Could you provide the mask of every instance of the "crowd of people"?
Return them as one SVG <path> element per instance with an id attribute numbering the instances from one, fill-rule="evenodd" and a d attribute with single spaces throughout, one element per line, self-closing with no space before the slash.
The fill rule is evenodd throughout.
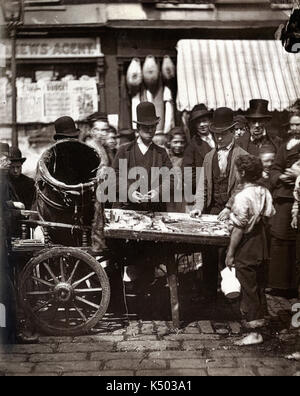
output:
<path id="1" fill-rule="evenodd" d="M 230 220 L 233 229 L 229 248 L 202 247 L 203 267 L 203 290 L 193 299 L 211 302 L 216 300 L 219 285 L 220 271 L 226 267 L 235 268 L 242 287 L 241 310 L 250 328 L 260 326 L 266 315 L 265 291 L 288 298 L 298 298 L 300 277 L 300 113 L 291 113 L 284 140 L 270 133 L 268 126 L 272 117 L 268 111 L 268 101 L 261 99 L 250 100 L 248 112 L 244 115 L 235 115 L 231 109 L 224 107 L 211 111 L 203 104 L 196 105 L 190 115 L 190 138 L 182 127 L 175 127 L 167 134 L 155 132 L 159 121 L 154 104 L 142 101 L 137 109 L 136 130 L 117 130 L 109 124 L 107 114 L 94 112 L 89 118 L 90 132 L 82 134 L 70 117 L 63 117 L 55 122 L 56 139 L 78 139 L 100 152 L 101 166 L 112 167 L 118 175 L 120 160 L 126 158 L 128 170 L 142 166 L 150 176 L 152 167 L 175 169 L 192 168 L 191 178 L 173 188 L 183 188 L 185 183 L 191 183 L 195 202 L 161 202 L 161 182 L 154 188 L 150 183 L 146 198 L 138 189 L 130 188 L 134 181 L 129 179 L 127 202 L 106 203 L 111 207 L 151 212 L 164 211 L 190 213 L 193 218 L 206 214 L 217 215 L 220 221 Z M 7 145 L 1 143 L 1 177 L 7 180 L 6 185 L 9 190 L 7 200 L 21 202 L 26 209 L 30 209 L 34 200 L 35 190 L 34 181 L 22 174 L 22 165 L 25 159 L 19 149 L 9 149 Z M 93 247 L 95 252 L 101 251 L 101 244 Z M 143 274 L 132 274 L 136 279 Z M 199 181 L 199 168 L 203 177 Z M 145 271 L 151 279 L 150 271 Z"/>

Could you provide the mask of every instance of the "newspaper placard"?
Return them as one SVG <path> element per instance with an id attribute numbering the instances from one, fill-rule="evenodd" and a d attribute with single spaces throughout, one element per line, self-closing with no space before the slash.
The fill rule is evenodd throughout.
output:
<path id="1" fill-rule="evenodd" d="M 0 123 L 2 124 L 6 124 L 11 123 L 12 119 L 12 105 L 11 88 L 8 82 L 7 78 L 3 77 L 4 78 L 0 78 Z"/>
<path id="2" fill-rule="evenodd" d="M 54 122 L 58 118 L 64 116 L 72 116 L 71 96 L 68 87 L 68 82 L 54 81 L 49 82 L 45 82 L 44 85 L 44 122 Z"/>
<path id="3" fill-rule="evenodd" d="M 71 96 L 72 106 L 72 115 L 75 120 L 80 121 L 85 119 L 91 114 L 98 110 L 98 105 L 97 86 L 95 80 L 89 80 L 85 81 L 69 81 L 69 91 Z"/>
<path id="4" fill-rule="evenodd" d="M 22 123 L 39 122 L 44 119 L 44 99 L 43 90 L 41 86 L 37 83 L 31 83 L 29 84 L 19 84 L 18 88 L 17 111 L 17 118 L 18 122 Z"/>

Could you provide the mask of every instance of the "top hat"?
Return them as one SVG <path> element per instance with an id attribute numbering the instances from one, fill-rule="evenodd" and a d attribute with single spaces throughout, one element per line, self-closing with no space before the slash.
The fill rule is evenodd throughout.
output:
<path id="1" fill-rule="evenodd" d="M 66 116 L 62 117 L 61 117 L 55 121 L 54 126 L 55 124 L 55 128 L 56 134 L 54 135 L 54 139 L 57 140 L 57 138 L 61 137 L 70 138 L 75 138 L 79 137 L 80 131 L 78 128 L 76 128 L 74 120 L 70 117 Z"/>
<path id="2" fill-rule="evenodd" d="M 205 104 L 202 103 L 195 106 L 194 107 L 191 112 L 190 118 L 190 122 L 196 121 L 195 120 L 206 116 L 211 118 L 213 114 L 213 112 L 208 110 Z"/>
<path id="3" fill-rule="evenodd" d="M 17 148 L 10 148 L 9 153 L 9 158 L 11 162 L 19 162 L 24 163 L 26 160 L 26 158 L 22 157 L 22 155 L 21 151 Z"/>
<path id="4" fill-rule="evenodd" d="M 0 154 L 5 155 L 8 157 L 9 155 L 9 145 L 6 143 L 4 143 L 0 142 Z"/>
<path id="5" fill-rule="evenodd" d="M 160 120 L 160 119 L 156 114 L 155 105 L 150 102 L 141 102 L 137 107 L 137 121 L 133 121 L 139 125 L 144 125 L 149 126 L 157 124 Z"/>
<path id="6" fill-rule="evenodd" d="M 252 119 L 272 118 L 268 111 L 268 101 L 263 99 L 253 99 L 248 103 L 250 103 L 250 107 L 248 112 L 246 115 L 247 118 Z"/>
<path id="7" fill-rule="evenodd" d="M 213 133 L 221 133 L 225 132 L 230 129 L 235 125 L 238 123 L 234 120 L 233 112 L 230 108 L 224 107 L 220 107 L 215 110 L 212 121 L 209 127 L 210 131 Z"/>

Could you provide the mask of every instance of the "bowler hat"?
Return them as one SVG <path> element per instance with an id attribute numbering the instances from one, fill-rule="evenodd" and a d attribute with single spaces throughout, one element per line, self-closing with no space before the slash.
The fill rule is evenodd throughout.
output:
<path id="1" fill-rule="evenodd" d="M 54 124 L 56 133 L 54 136 L 54 139 L 57 140 L 57 138 L 65 137 L 66 138 L 74 138 L 79 137 L 80 131 L 78 128 L 76 128 L 74 120 L 71 117 L 65 116 L 56 120 Z"/>
<path id="2" fill-rule="evenodd" d="M 17 148 L 10 148 L 9 153 L 9 158 L 11 162 L 19 162 L 24 163 L 26 160 L 26 158 L 22 157 L 22 155 L 21 151 Z"/>
<path id="3" fill-rule="evenodd" d="M 9 145 L 6 143 L 4 143 L 0 142 L 0 154 L 4 155 L 9 156 Z"/>
<path id="4" fill-rule="evenodd" d="M 209 117 L 211 118 L 213 114 L 213 112 L 208 110 L 205 104 L 202 103 L 197 105 L 191 110 L 190 120 L 188 121 L 192 122 L 203 117 Z"/>
<path id="5" fill-rule="evenodd" d="M 233 111 L 229 108 L 225 107 L 220 107 L 215 110 L 212 121 L 209 127 L 209 128 L 212 133 L 222 133 L 230 129 L 235 125 L 238 123 L 234 120 L 234 115 Z"/>
<path id="6" fill-rule="evenodd" d="M 141 102 L 137 107 L 137 121 L 133 121 L 139 125 L 144 125 L 149 126 L 157 124 L 160 120 L 160 119 L 156 114 L 155 105 L 150 102 Z"/>
<path id="7" fill-rule="evenodd" d="M 268 101 L 263 99 L 253 99 L 249 101 L 250 105 L 249 110 L 246 116 L 247 118 L 252 119 L 271 118 L 272 118 L 268 111 Z"/>

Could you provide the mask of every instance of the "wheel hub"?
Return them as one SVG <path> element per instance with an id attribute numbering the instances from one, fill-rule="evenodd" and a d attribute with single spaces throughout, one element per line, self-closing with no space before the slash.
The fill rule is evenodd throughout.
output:
<path id="1" fill-rule="evenodd" d="M 66 283 L 60 283 L 55 287 L 54 291 L 57 301 L 65 303 L 69 302 L 72 299 L 73 295 L 73 289 L 71 285 Z"/>

